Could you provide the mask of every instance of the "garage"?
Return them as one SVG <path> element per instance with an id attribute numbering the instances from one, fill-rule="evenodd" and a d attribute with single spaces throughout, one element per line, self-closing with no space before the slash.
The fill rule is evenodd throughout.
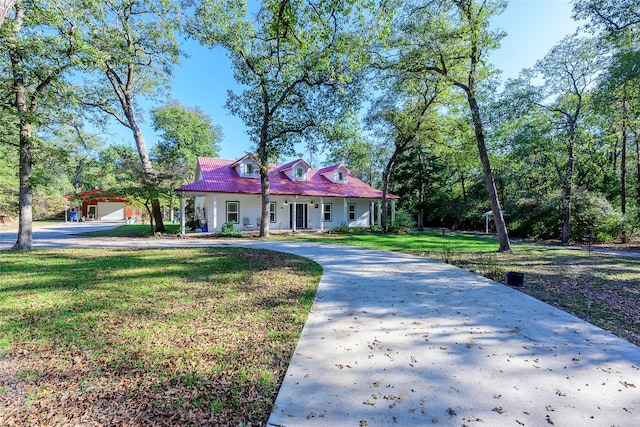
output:
<path id="1" fill-rule="evenodd" d="M 122 202 L 98 202 L 97 205 L 98 211 L 97 215 L 99 220 L 104 221 L 120 221 L 125 219 L 125 204 Z"/>

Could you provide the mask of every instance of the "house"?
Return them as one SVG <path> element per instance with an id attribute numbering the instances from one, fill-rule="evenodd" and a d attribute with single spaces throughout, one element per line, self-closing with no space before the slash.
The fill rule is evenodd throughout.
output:
<path id="1" fill-rule="evenodd" d="M 132 207 L 124 197 L 109 194 L 104 190 L 98 189 L 65 196 L 63 197 L 69 201 L 69 211 L 66 220 L 71 221 L 122 221 L 130 219 L 139 219 L 142 213 L 140 209 Z"/>
<path id="2" fill-rule="evenodd" d="M 350 174 L 349 170 L 342 164 L 321 168 L 311 168 L 302 158 L 283 165 L 271 165 L 269 172 L 270 191 L 269 230 L 327 229 L 345 224 L 351 227 L 366 227 L 380 223 L 382 192 L 373 188 Z M 261 198 L 261 188 L 257 158 L 251 153 L 237 160 L 199 157 L 197 162 L 196 181 L 175 189 L 181 196 L 181 218 L 184 218 L 185 198 L 195 197 L 195 217 L 208 226 L 208 231 L 219 231 L 223 223 L 232 222 L 236 231 L 259 229 L 262 209 Z M 392 206 L 392 222 L 394 218 L 396 196 L 389 194 L 388 198 Z"/>

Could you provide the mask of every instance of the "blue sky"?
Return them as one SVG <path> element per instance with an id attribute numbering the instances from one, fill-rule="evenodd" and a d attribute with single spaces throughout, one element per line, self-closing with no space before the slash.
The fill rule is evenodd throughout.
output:
<path id="1" fill-rule="evenodd" d="M 190 57 L 182 60 L 183 65 L 175 70 L 170 96 L 188 107 L 200 106 L 211 118 L 214 123 L 222 127 L 224 138 L 221 143 L 220 157 L 230 159 L 239 158 L 252 148 L 242 122 L 227 111 L 224 106 L 227 98 L 227 91 L 236 89 L 230 62 L 223 50 L 219 48 L 213 50 L 200 46 L 195 41 L 187 41 L 183 47 Z M 522 69 L 531 66 L 548 52 L 550 48 L 565 36 L 574 32 L 578 25 L 571 17 L 571 0 L 511 0 L 504 13 L 494 19 L 494 26 L 505 31 L 507 35 L 502 41 L 502 47 L 489 58 L 497 69 L 501 70 L 503 79 L 516 77 Z M 113 124 L 109 134 L 101 135 L 108 143 L 133 145 L 131 132 L 119 125 Z M 148 114 L 144 114 L 145 122 L 141 126 L 149 147 L 154 145 L 158 137 L 148 125 Z"/>

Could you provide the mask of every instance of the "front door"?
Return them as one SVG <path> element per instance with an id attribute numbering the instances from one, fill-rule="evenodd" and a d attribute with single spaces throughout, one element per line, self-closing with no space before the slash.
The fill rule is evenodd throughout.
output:
<path id="1" fill-rule="evenodd" d="M 309 207 L 305 204 L 296 204 L 295 215 L 295 225 L 297 229 L 307 228 L 307 217 L 308 213 L 307 208 Z M 293 204 L 291 208 L 293 211 Z M 293 226 L 293 224 L 290 225 Z"/>

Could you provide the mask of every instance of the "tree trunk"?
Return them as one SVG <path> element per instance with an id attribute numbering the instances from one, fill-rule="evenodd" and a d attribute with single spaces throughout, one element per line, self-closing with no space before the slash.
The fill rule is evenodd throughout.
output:
<path id="1" fill-rule="evenodd" d="M 150 194 L 154 193 L 155 180 L 156 176 L 149 157 L 145 139 L 138 124 L 134 108 L 134 103 L 131 86 L 133 82 L 135 74 L 133 69 L 133 65 L 129 65 L 129 71 L 127 79 L 127 83 L 123 86 L 116 72 L 106 60 L 106 75 L 114 90 L 119 101 L 133 135 L 144 173 L 145 183 Z M 155 232 L 165 232 L 160 204 L 157 196 L 152 196 L 152 215 L 156 223 Z"/>
<path id="2" fill-rule="evenodd" d="M 489 200 L 493 215 L 499 242 L 499 247 L 498 252 L 512 252 L 507 230 L 502 211 L 498 198 L 495 182 L 491 169 L 490 162 L 486 148 L 485 139 L 478 103 L 472 92 L 468 90 L 467 93 L 468 102 L 471 110 L 478 150 L 482 165 L 485 181 L 485 185 L 488 192 Z"/>
<path id="3" fill-rule="evenodd" d="M 12 74 L 12 88 L 15 92 L 15 107 L 20 114 L 19 125 L 19 224 L 17 240 L 12 249 L 17 250 L 32 250 L 32 187 L 31 183 L 33 154 L 32 140 L 33 132 L 32 125 L 28 121 L 27 92 L 23 72 L 24 67 L 22 54 L 14 45 L 9 51 Z M 17 5 L 14 33 L 14 37 L 18 39 L 18 33 L 22 27 L 24 16 L 24 10 Z"/>
<path id="4" fill-rule="evenodd" d="M 635 137 L 636 159 L 636 206 L 640 211 L 640 132 L 635 132 Z"/>
<path id="5" fill-rule="evenodd" d="M 397 144 L 394 151 L 387 164 L 383 173 L 382 194 L 382 201 L 381 224 L 382 232 L 387 233 L 389 229 L 388 220 L 388 206 L 387 199 L 390 176 L 391 171 L 399 154 L 400 154 Z"/>
<path id="6" fill-rule="evenodd" d="M 15 6 L 16 0 L 0 0 L 0 26 L 3 23 L 10 10 Z"/>
<path id="7" fill-rule="evenodd" d="M 562 233 L 562 244 L 569 244 L 570 234 L 571 203 L 573 180 L 574 164 L 574 147 L 576 135 L 574 124 L 572 127 L 569 143 L 567 147 L 567 156 L 568 154 L 564 187 L 563 208 L 563 217 L 564 219 Z"/>
<path id="8" fill-rule="evenodd" d="M 417 202 L 417 231 L 424 231 L 424 210 L 423 206 L 424 194 L 424 183 L 426 180 L 426 171 L 427 167 L 424 163 L 423 155 L 422 150 L 422 146 L 418 150 L 418 159 L 420 166 L 419 183 L 418 187 Z"/>
<path id="9" fill-rule="evenodd" d="M 146 184 L 149 188 L 151 194 L 154 192 L 155 179 L 156 175 L 154 171 L 149 157 L 145 139 L 139 127 L 131 106 L 126 113 L 127 117 L 132 129 L 138 152 L 144 170 Z M 155 223 L 155 232 L 161 233 L 166 231 L 164 226 L 162 213 L 158 196 L 151 197 L 153 223 Z"/>
<path id="10" fill-rule="evenodd" d="M 464 173 L 461 173 L 459 179 L 459 180 L 461 184 L 463 200 L 465 203 L 467 200 L 467 196 L 465 182 L 465 177 Z"/>
<path id="11" fill-rule="evenodd" d="M 22 118 L 20 122 L 20 141 L 19 180 L 19 225 L 17 241 L 12 248 L 14 250 L 32 250 L 32 188 L 31 183 L 33 154 L 31 142 L 32 136 L 32 130 L 31 125 Z"/>
<path id="12" fill-rule="evenodd" d="M 267 156 L 265 144 L 261 143 L 258 149 L 259 166 L 261 187 L 261 198 L 262 204 L 260 230 L 259 237 L 264 238 L 269 238 L 269 218 L 270 196 L 270 185 L 268 175 L 269 170 L 268 163 L 268 156 Z M 294 211 L 292 215 L 296 215 Z M 295 221 L 294 217 L 293 221 Z"/>
<path id="13" fill-rule="evenodd" d="M 621 212 L 624 216 L 626 213 L 626 162 L 627 140 L 627 132 L 626 117 L 627 116 L 623 117 L 621 141 L 621 155 L 620 172 L 621 180 L 620 184 L 621 198 Z M 623 103 L 623 110 L 625 107 Z"/>

